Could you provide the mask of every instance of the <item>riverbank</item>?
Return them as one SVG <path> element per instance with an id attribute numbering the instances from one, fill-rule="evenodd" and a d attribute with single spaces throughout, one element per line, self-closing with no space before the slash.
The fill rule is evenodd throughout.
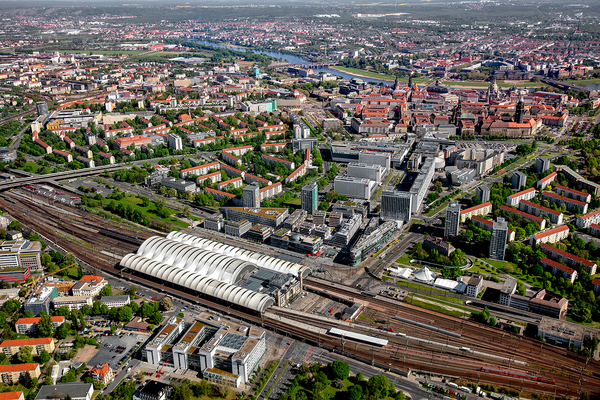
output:
<path id="1" fill-rule="evenodd" d="M 384 81 L 395 82 L 395 76 L 370 72 L 359 69 L 346 67 L 336 66 L 330 66 L 329 68 L 340 72 L 344 72 L 350 74 L 363 78 L 371 78 L 380 80 Z"/>

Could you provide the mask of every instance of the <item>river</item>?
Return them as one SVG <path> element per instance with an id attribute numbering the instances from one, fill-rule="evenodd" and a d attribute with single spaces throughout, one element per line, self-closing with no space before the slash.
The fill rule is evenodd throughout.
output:
<path id="1" fill-rule="evenodd" d="M 290 63 L 298 64 L 311 62 L 298 56 L 268 51 L 259 51 L 251 50 L 241 47 L 234 47 L 204 40 L 196 40 L 196 42 L 209 46 L 244 52 L 252 51 L 256 53 L 265 55 L 280 59 Z M 392 81 L 382 80 L 366 77 L 361 77 L 361 76 L 335 70 L 331 68 L 320 68 L 317 70 L 339 76 L 345 79 L 349 80 L 353 78 L 358 78 L 367 82 L 382 83 L 385 85 L 389 85 L 393 83 Z"/>

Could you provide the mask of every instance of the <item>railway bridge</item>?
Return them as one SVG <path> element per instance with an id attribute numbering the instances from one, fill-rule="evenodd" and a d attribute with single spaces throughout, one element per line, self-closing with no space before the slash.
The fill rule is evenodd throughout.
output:
<path id="1" fill-rule="evenodd" d="M 547 84 L 560 89 L 563 90 L 572 90 L 584 92 L 588 94 L 590 94 L 591 90 L 590 89 L 583 86 L 580 86 L 568 83 L 547 78 L 540 78 L 540 81 Z"/>

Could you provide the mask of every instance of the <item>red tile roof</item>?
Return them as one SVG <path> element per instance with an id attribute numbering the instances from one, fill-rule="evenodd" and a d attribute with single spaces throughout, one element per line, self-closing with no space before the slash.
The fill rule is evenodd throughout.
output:
<path id="1" fill-rule="evenodd" d="M 572 273 L 575 272 L 575 270 L 566 266 L 549 259 L 544 257 L 540 261 L 541 263 L 549 265 L 566 272 L 570 274 L 574 274 Z"/>
<path id="2" fill-rule="evenodd" d="M 584 206 L 588 204 L 577 200 L 562 196 L 559 195 L 553 192 L 548 191 L 544 191 L 543 194 L 544 195 L 569 203 L 575 204 L 579 205 L 583 207 Z"/>
<path id="3" fill-rule="evenodd" d="M 0 347 L 26 346 L 33 346 L 37 345 L 50 344 L 53 340 L 53 338 L 36 338 L 32 339 L 27 339 L 7 340 L 3 341 L 0 345 Z"/>
<path id="4" fill-rule="evenodd" d="M 538 239 L 552 235 L 556 233 L 562 232 L 565 231 L 569 232 L 569 227 L 566 225 L 563 225 L 556 227 L 543 232 L 540 232 L 534 235 L 535 238 Z"/>
<path id="5" fill-rule="evenodd" d="M 597 265 L 595 263 L 584 259 L 570 253 L 564 251 L 557 248 L 544 243 L 545 244 L 540 244 L 542 248 L 554 253 L 558 254 L 572 260 L 587 266 L 591 268 L 595 265 Z"/>
<path id="6" fill-rule="evenodd" d="M 28 364 L 24 364 L 4 365 L 0 365 L 0 374 L 9 372 L 30 371 L 34 370 L 39 367 L 39 363 L 32 363 Z"/>
<path id="7" fill-rule="evenodd" d="M 461 215 L 469 213 L 489 206 L 492 206 L 491 202 L 487 202 L 476 206 L 471 207 L 461 211 L 460 213 Z"/>
<path id="8" fill-rule="evenodd" d="M 41 317 L 36 317 L 32 318 L 22 318 L 18 319 L 15 323 L 16 325 L 23 324 L 31 324 L 38 323 L 41 319 Z M 51 316 L 52 322 L 63 322 L 65 321 L 65 317 L 61 316 Z"/>

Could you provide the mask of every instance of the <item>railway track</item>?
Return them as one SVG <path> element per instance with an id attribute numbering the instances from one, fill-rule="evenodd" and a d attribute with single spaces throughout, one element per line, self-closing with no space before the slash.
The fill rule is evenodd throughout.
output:
<path id="1" fill-rule="evenodd" d="M 177 296 L 225 314 L 230 314 L 256 324 L 300 339 L 336 352 L 342 352 L 351 357 L 402 373 L 410 369 L 435 374 L 460 377 L 483 383 L 487 383 L 547 394 L 563 394 L 575 396 L 582 385 L 591 394 L 600 393 L 600 384 L 596 377 L 581 375 L 581 381 L 573 374 L 556 377 L 556 385 L 522 380 L 501 375 L 483 374 L 478 370 L 481 366 L 505 368 L 501 363 L 492 364 L 475 358 L 467 359 L 451 352 L 438 355 L 436 346 L 411 345 L 409 341 L 390 335 L 390 347 L 380 348 L 351 342 L 345 343 L 338 338 L 305 330 L 294 323 L 284 323 L 275 319 L 252 315 L 225 304 L 214 303 L 203 298 L 171 288 L 117 269 L 113 257 L 99 252 L 104 249 L 112 253 L 116 251 L 127 253 L 137 250 L 137 245 L 98 235 L 98 227 L 113 229 L 118 228 L 124 233 L 134 235 L 142 239 L 152 236 L 153 232 L 144 232 L 103 220 L 98 216 L 70 208 L 71 215 L 58 215 L 54 209 L 45 207 L 16 196 L 12 196 L 15 204 L 0 198 L 0 206 L 34 230 L 49 238 L 54 239 L 62 247 L 74 253 L 88 265 L 99 268 L 108 273 L 163 291 L 167 291 Z M 421 320 L 439 322 L 441 326 L 479 338 L 481 332 L 490 333 L 487 329 L 472 326 L 464 321 L 412 307 L 391 300 L 363 295 L 347 287 L 338 287 L 340 291 L 371 302 L 390 313 L 408 313 Z M 306 319 L 308 324 L 319 326 L 316 322 Z M 508 345 L 517 343 L 512 338 Z M 311 285 L 316 282 L 311 278 Z"/>

